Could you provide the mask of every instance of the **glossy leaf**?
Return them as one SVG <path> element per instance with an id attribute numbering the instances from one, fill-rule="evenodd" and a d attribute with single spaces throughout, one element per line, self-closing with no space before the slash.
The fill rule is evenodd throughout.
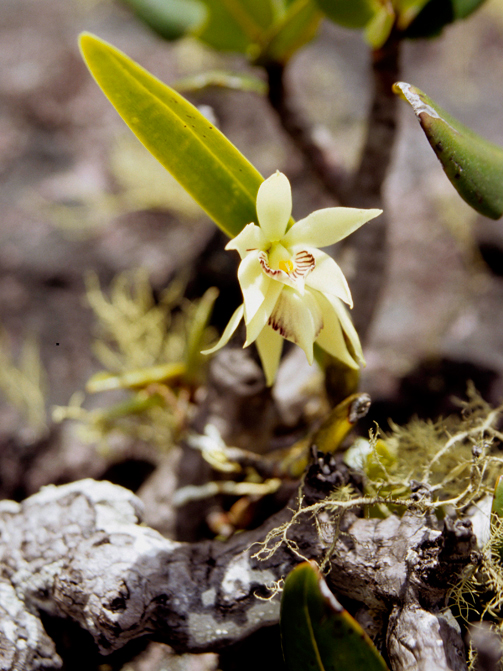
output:
<path id="1" fill-rule="evenodd" d="M 214 48 L 221 50 L 237 51 L 243 53 L 249 53 L 253 46 L 260 43 L 263 33 L 272 23 L 274 19 L 274 12 L 270 0 L 202 0 L 207 10 L 207 19 L 196 33 L 198 38 Z"/>
<path id="2" fill-rule="evenodd" d="M 269 32 L 265 37 L 265 44 L 260 55 L 256 62 L 265 62 L 272 61 L 284 63 L 301 47 L 312 39 L 315 35 L 323 15 L 313 0 L 295 0 L 290 5 L 282 18 L 274 23 Z"/>
<path id="3" fill-rule="evenodd" d="M 379 2 L 376 0 L 316 0 L 321 10 L 333 21 L 343 26 L 350 28 L 363 28 L 373 17 L 376 12 L 379 8 Z"/>
<path id="4" fill-rule="evenodd" d="M 197 109 L 171 88 L 157 79 L 113 46 L 86 32 L 80 39 L 81 51 L 88 67 L 107 97 L 132 131 L 145 146 L 176 179 L 217 224 L 230 236 L 236 236 L 246 224 L 256 220 L 255 203 L 258 188 L 263 180 L 260 174 L 247 160 Z"/>
<path id="5" fill-rule="evenodd" d="M 446 112 L 425 94 L 415 87 L 403 82 L 394 84 L 394 91 L 412 106 L 427 138 L 440 161 L 447 176 L 462 198 L 476 211 L 493 219 L 499 219 L 503 214 L 503 149 L 487 141 L 462 124 Z"/>
<path id="6" fill-rule="evenodd" d="M 328 588 L 322 576 L 314 564 L 306 562 L 296 567 L 287 577 L 284 586 L 281 605 L 280 625 L 284 657 L 289 671 L 387 671 L 387 666 L 371 640 L 356 621 L 340 604 Z"/>
<path id="7" fill-rule="evenodd" d="M 169 40 L 175 40 L 185 35 L 189 30 L 193 29 L 205 19 L 206 13 L 204 7 L 199 0 L 122 0 L 130 6 L 139 18 L 163 38 Z"/>

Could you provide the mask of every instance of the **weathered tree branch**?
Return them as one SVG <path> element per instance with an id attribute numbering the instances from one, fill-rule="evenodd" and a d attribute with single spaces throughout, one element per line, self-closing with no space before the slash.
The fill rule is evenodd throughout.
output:
<path id="1" fill-rule="evenodd" d="M 1 559 L 0 607 L 5 615 L 0 626 L 0 668 L 10 671 L 59 668 L 58 657 L 37 616 L 38 611 L 73 619 L 90 632 L 103 654 L 118 649 L 133 638 L 146 635 L 172 646 L 175 650 L 195 652 L 214 651 L 245 638 L 263 626 L 278 622 L 279 597 L 264 601 L 270 583 L 284 577 L 301 559 L 284 543 L 262 562 L 253 556 L 268 532 L 291 519 L 293 512 L 289 507 L 272 517 L 259 529 L 237 535 L 227 542 L 208 541 L 190 544 L 168 540 L 152 529 L 141 525 L 141 503 L 131 492 L 109 483 L 86 480 L 59 487 L 49 486 L 20 504 L 5 502 L 0 506 Z M 394 516 L 384 520 L 358 518 L 346 513 L 330 562 L 329 583 L 340 596 L 360 601 L 386 634 L 387 652 L 393 671 L 464 670 L 463 645 L 457 625 L 445 606 L 446 589 L 471 558 L 473 540 L 469 524 L 440 530 L 426 517 L 408 512 L 402 519 Z M 325 519 L 321 538 L 310 515 L 301 515 L 288 532 L 304 556 L 320 560 L 334 539 L 335 520 Z M 324 455 L 310 468 L 304 484 L 304 504 L 314 503 L 350 477 L 345 467 L 334 468 Z"/>

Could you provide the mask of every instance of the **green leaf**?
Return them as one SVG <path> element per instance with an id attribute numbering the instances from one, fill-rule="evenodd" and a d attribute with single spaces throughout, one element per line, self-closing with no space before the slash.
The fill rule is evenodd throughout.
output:
<path id="1" fill-rule="evenodd" d="M 462 124 L 446 112 L 421 91 L 415 87 L 402 82 L 393 85 L 393 90 L 412 106 L 427 138 L 440 161 L 447 176 L 462 198 L 476 211 L 493 219 L 499 219 L 503 214 L 503 149 L 487 141 Z"/>
<path id="2" fill-rule="evenodd" d="M 350 28 L 363 28 L 374 16 L 380 5 L 377 0 L 315 0 L 320 8 L 331 20 L 343 26 Z"/>
<path id="3" fill-rule="evenodd" d="M 371 640 L 360 626 L 338 602 L 327 586 L 322 576 L 314 564 L 306 562 L 296 567 L 288 576 L 285 582 L 281 605 L 280 624 L 284 657 L 289 671 L 387 671 L 387 666 Z"/>
<path id="4" fill-rule="evenodd" d="M 374 49 L 378 49 L 385 43 L 389 36 L 393 27 L 395 20 L 395 14 L 393 9 L 390 5 L 386 3 L 379 8 L 367 25 L 365 29 L 365 37 L 367 41 L 372 47 Z"/>
<path id="5" fill-rule="evenodd" d="M 231 237 L 237 235 L 246 224 L 256 220 L 255 204 L 257 191 L 263 179 L 260 174 L 234 146 L 192 105 L 172 89 L 161 82 L 113 46 L 88 33 L 83 33 L 80 38 L 80 47 L 86 64 L 107 97 L 132 131 L 144 145 L 179 182 L 217 224 Z"/>
<path id="6" fill-rule="evenodd" d="M 189 30 L 193 29 L 205 19 L 206 12 L 202 4 L 197 0 L 122 0 L 130 6 L 139 18 L 163 38 L 169 40 L 175 40 L 185 35 Z"/>
<path id="7" fill-rule="evenodd" d="M 264 32 L 273 22 L 275 13 L 270 0 L 201 0 L 207 8 L 207 19 L 201 27 L 195 34 L 199 39 L 216 49 L 234 51 L 245 53 L 253 52 L 253 45 L 260 43 Z"/>
<path id="8" fill-rule="evenodd" d="M 266 45 L 257 59 L 257 63 L 275 62 L 286 63 L 295 52 L 314 37 L 323 16 L 318 7 L 313 0 L 296 0 L 290 4 L 282 18 L 274 23 L 265 39 Z"/>

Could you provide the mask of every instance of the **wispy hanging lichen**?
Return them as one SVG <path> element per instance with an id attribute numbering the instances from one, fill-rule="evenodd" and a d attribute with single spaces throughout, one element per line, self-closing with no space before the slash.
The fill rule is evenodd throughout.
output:
<path id="1" fill-rule="evenodd" d="M 414 420 L 404 427 L 394 426 L 389 434 L 375 434 L 369 439 L 367 452 L 360 451 L 361 465 L 365 475 L 362 493 L 345 487 L 334 492 L 323 500 L 311 505 L 305 505 L 301 488 L 297 509 L 289 522 L 271 531 L 255 555 L 259 558 L 268 558 L 284 543 L 294 552 L 299 552 L 289 535 L 300 516 L 311 516 L 318 529 L 322 545 L 327 545 L 322 532 L 329 522 L 332 535 L 344 513 L 351 509 L 364 509 L 367 515 L 384 516 L 410 509 L 420 513 L 435 512 L 441 517 L 448 509 L 463 514 L 474 503 L 493 492 L 497 475 L 503 470 L 503 459 L 499 447 L 503 437 L 498 428 L 503 412 L 503 407 L 492 409 L 472 388 L 468 390 L 468 401 L 462 403 L 461 413 L 437 422 Z M 328 545 L 327 561 L 334 546 L 333 538 Z"/>

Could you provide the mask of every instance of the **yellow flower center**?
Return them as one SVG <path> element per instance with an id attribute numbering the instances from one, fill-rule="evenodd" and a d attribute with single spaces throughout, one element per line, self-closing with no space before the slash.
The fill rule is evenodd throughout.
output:
<path id="1" fill-rule="evenodd" d="M 289 259 L 285 260 L 280 260 L 278 265 L 280 270 L 282 270 L 288 274 L 289 274 L 293 271 L 294 267 L 294 263 Z"/>

